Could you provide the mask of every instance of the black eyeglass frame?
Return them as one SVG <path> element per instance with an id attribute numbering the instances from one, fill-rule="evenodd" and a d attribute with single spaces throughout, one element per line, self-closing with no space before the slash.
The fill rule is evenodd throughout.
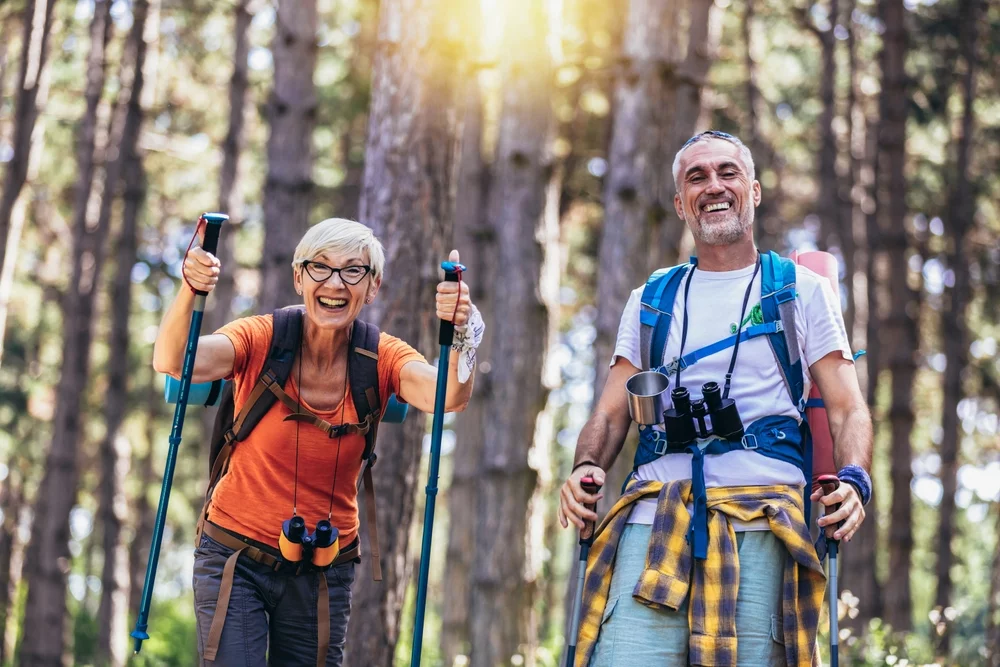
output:
<path id="1" fill-rule="evenodd" d="M 300 264 L 312 280 L 318 283 L 323 283 L 329 280 L 335 272 L 338 276 L 345 285 L 356 286 L 367 276 L 372 272 L 372 267 L 368 265 L 354 265 L 338 268 L 332 267 L 323 263 L 310 260 L 303 260 Z M 356 280 L 352 281 L 347 278 L 343 272 L 350 269 L 364 269 L 364 273 Z M 309 266 L 322 267 L 321 271 L 328 272 L 324 277 L 318 279 Z"/>

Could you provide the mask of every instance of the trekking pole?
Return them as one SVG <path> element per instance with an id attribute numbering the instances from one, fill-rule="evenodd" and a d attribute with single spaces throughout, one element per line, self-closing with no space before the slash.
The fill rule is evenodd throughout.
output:
<path id="1" fill-rule="evenodd" d="M 454 322 L 442 320 L 440 324 L 439 337 L 440 351 L 430 453 L 430 458 L 423 531 L 411 658 L 411 667 L 419 667 L 421 658 L 422 637 L 429 571 L 434 511 L 437 488 L 444 413 L 449 365 L 450 351 L 454 335 Z M 440 265 L 445 272 L 445 281 L 460 282 L 462 272 L 466 270 L 465 266 L 447 260 Z"/>
<path id="2" fill-rule="evenodd" d="M 134 654 L 140 653 L 143 641 L 149 638 L 147 631 L 150 606 L 172 482 L 190 388 L 206 299 L 208 292 L 196 290 L 180 382 L 159 500 L 148 559 L 139 613 L 134 630 L 130 635 L 134 640 Z M 199 225 L 205 222 L 203 249 L 212 254 L 216 252 L 222 224 L 228 220 L 228 216 L 220 213 L 204 213 L 199 220 Z"/>
<path id="3" fill-rule="evenodd" d="M 830 537 L 826 537 L 829 560 L 828 590 L 830 625 L 830 667 L 839 667 L 839 651 L 838 604 L 839 600 L 837 564 L 839 541 Z M 817 478 L 817 482 L 822 486 L 824 495 L 828 495 L 839 487 L 841 481 L 834 475 L 822 475 Z M 827 507 L 826 514 L 838 511 L 840 503 Z"/>
<path id="4" fill-rule="evenodd" d="M 579 559 L 577 589 L 574 603 L 571 628 L 571 634 L 567 648 L 566 659 L 566 667 L 575 667 L 575 656 L 582 610 L 582 602 L 584 590 L 586 567 L 590 549 L 593 542 L 595 525 L 586 523 L 580 533 L 580 554 Z M 598 493 L 602 487 L 591 477 L 582 477 L 581 482 L 581 488 L 587 493 L 592 495 Z M 587 508 L 593 510 L 594 506 L 586 504 Z M 588 533 L 588 524 L 590 529 Z"/>

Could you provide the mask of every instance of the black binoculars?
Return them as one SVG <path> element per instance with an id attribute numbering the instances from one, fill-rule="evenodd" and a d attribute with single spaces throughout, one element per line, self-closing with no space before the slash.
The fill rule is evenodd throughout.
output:
<path id="1" fill-rule="evenodd" d="M 719 385 L 715 382 L 707 382 L 702 387 L 703 397 L 692 400 L 687 388 L 682 386 L 675 388 L 671 393 L 673 407 L 664 411 L 664 429 L 668 444 L 681 447 L 691 444 L 698 438 L 707 438 L 713 435 L 726 440 L 735 441 L 743 440 L 744 432 L 742 422 L 734 399 L 723 398 Z"/>
<path id="2" fill-rule="evenodd" d="M 282 530 L 279 536 L 279 547 L 282 557 L 289 562 L 297 562 L 308 559 L 314 566 L 322 568 L 330 566 L 339 554 L 339 531 L 327 520 L 321 520 L 313 533 L 307 531 L 304 519 L 298 516 L 294 516 L 282 523 Z"/>

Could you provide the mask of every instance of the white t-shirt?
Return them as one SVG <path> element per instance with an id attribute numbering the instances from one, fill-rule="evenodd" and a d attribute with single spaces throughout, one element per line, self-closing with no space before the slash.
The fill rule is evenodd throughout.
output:
<path id="1" fill-rule="evenodd" d="M 753 265 L 735 271 L 713 272 L 696 269 L 691 277 L 688 310 L 688 330 L 683 354 L 690 353 L 732 335 L 740 313 L 748 281 L 755 271 Z M 796 266 L 796 331 L 804 372 L 804 396 L 808 395 L 811 383 L 808 367 L 831 352 L 838 351 L 847 359 L 852 358 L 841 310 L 827 280 L 805 267 Z M 798 419 L 799 413 L 788 393 L 779 366 L 765 335 L 740 342 L 729 397 L 735 400 L 744 428 L 762 417 L 784 415 Z M 799 467 L 750 451 L 738 450 L 719 455 L 706 455 L 704 467 L 706 487 L 753 485 L 805 485 L 805 480 Z M 640 338 L 640 306 L 644 286 L 633 291 L 623 312 L 611 366 L 621 357 L 641 369 Z M 702 384 L 713 381 L 723 388 L 733 351 L 731 347 L 695 363 L 681 373 L 681 385 L 687 387 L 693 399 L 702 396 Z M 636 475 L 639 480 L 671 481 L 692 478 L 692 454 L 676 453 L 665 455 L 638 468 Z M 677 293 L 663 359 L 670 361 L 679 356 L 683 326 L 685 274 Z M 740 330 L 762 321 L 760 314 L 761 271 L 757 272 Z M 652 524 L 656 507 L 655 498 L 638 502 L 629 517 L 631 523 Z M 766 521 L 732 525 L 738 530 L 767 529 Z M 671 389 L 677 378 L 671 377 Z"/>

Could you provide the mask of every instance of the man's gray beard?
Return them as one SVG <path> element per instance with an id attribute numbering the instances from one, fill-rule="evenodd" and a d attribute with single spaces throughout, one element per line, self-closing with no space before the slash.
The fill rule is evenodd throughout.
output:
<path id="1" fill-rule="evenodd" d="M 692 233 L 696 239 L 708 245 L 715 246 L 731 245 L 743 239 L 752 226 L 753 220 L 752 210 L 747 214 L 742 214 L 736 217 L 728 216 L 722 223 L 715 223 L 707 226 L 699 221 L 697 231 L 692 227 Z"/>

